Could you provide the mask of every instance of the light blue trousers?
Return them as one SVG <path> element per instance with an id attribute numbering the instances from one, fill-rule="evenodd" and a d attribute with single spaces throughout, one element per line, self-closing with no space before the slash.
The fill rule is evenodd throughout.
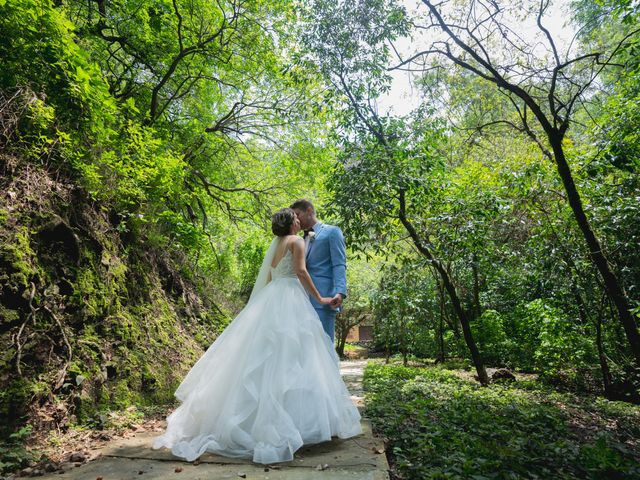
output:
<path id="1" fill-rule="evenodd" d="M 336 311 L 323 308 L 317 308 L 315 309 L 319 316 L 324 330 L 330 338 L 333 344 L 334 343 Z"/>

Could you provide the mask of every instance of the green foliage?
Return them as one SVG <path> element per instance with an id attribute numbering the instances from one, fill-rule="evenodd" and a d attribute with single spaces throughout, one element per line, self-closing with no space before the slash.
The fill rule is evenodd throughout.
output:
<path id="1" fill-rule="evenodd" d="M 26 466 L 38 457 L 38 454 L 25 448 L 24 443 L 32 433 L 32 429 L 31 425 L 27 425 L 20 428 L 16 431 L 8 435 L 4 440 L 0 442 L 0 472 L 10 472 Z"/>
<path id="2" fill-rule="evenodd" d="M 2 339 L 1 374 L 11 379 L 0 395 L 1 414 L 23 420 L 27 404 L 52 397 L 68 405 L 72 421 L 100 427 L 109 409 L 168 402 L 179 376 L 213 340 L 248 295 L 269 239 L 268 214 L 301 196 L 315 200 L 321 219 L 342 225 L 350 248 L 349 279 L 353 312 L 375 317 L 378 346 L 405 357 L 422 356 L 469 365 L 456 314 L 425 258 L 417 254 L 399 219 L 399 194 L 405 194 L 407 218 L 453 280 L 485 361 L 541 373 L 545 379 L 576 378 L 599 367 L 595 331 L 601 327 L 600 345 L 616 382 L 633 377 L 624 336 L 585 249 L 553 166 L 526 133 L 503 129 L 505 121 L 520 121 L 510 101 L 490 83 L 455 68 L 426 70 L 414 83 L 426 97 L 405 119 L 377 113 L 375 100 L 391 90 L 390 64 L 397 62 L 391 43 L 414 31 L 409 12 L 395 0 L 238 2 L 206 0 L 124 0 L 117 2 L 0 0 L 0 100 L 3 195 L 0 215 L 0 316 L 7 333 Z M 544 389 L 535 381 L 527 391 L 503 388 L 477 389 L 447 371 L 395 370 L 368 373 L 372 411 L 396 442 L 400 469 L 410 477 L 452 478 L 501 472 L 591 476 L 629 471 L 628 456 L 613 437 L 574 439 L 567 427 L 568 415 L 538 397 Z M 634 35 L 620 48 L 619 67 L 604 70 L 599 91 L 588 90 L 574 108 L 577 123 L 570 125 L 564 147 L 591 221 L 636 310 L 640 304 L 639 109 L 640 48 Z M 575 51 L 607 50 L 637 25 L 638 6 L 626 0 L 573 3 L 581 28 Z M 39 230 L 53 215 L 63 217 L 79 248 L 77 258 L 45 242 Z M 68 352 L 62 337 L 69 339 L 72 353 L 61 388 L 55 389 Z M 16 332 L 25 323 L 24 354 L 18 362 Z M 544 83 L 535 75 L 524 82 L 536 91 Z M 592 411 L 614 410 L 613 404 L 603 403 Z M 558 95 L 572 88 L 562 79 Z M 16 361 L 25 371 L 20 379 L 15 372 Z M 399 401 L 398 418 L 388 407 Z"/>
<path id="3" fill-rule="evenodd" d="M 388 266 L 383 270 L 381 281 L 372 303 L 375 320 L 375 340 L 377 347 L 383 349 L 388 353 L 401 352 L 405 360 L 410 356 L 427 357 L 438 357 L 441 353 L 437 336 L 444 327 L 440 322 L 435 299 L 429 294 L 434 281 L 430 273 L 411 262 L 400 266 L 392 265 Z M 452 340 L 447 344 L 451 348 Z"/>
<path id="4" fill-rule="evenodd" d="M 422 209 L 441 199 L 442 161 L 438 148 L 443 140 L 438 122 L 433 122 L 428 118 L 418 118 L 413 121 L 387 118 L 383 120 L 386 133 L 395 143 L 387 148 L 379 144 L 371 134 L 361 134 L 352 141 L 345 140 L 339 163 L 332 176 L 329 187 L 335 201 L 333 209 L 343 220 L 345 228 L 348 232 L 352 248 L 361 251 L 372 249 L 387 252 L 389 243 L 405 235 L 403 228 L 398 219 L 399 203 L 398 198 L 401 191 L 406 191 L 409 215 L 413 221 Z M 361 189 L 364 184 L 368 185 L 368 189 Z"/>
<path id="5" fill-rule="evenodd" d="M 8 438 L 0 443 L 0 472 L 10 472 L 26 466 L 36 458 L 36 454 L 27 450 L 24 446 L 24 443 L 31 433 L 32 427 L 28 425 L 21 428 L 16 432 L 9 435 Z"/>
<path id="6" fill-rule="evenodd" d="M 0 87 L 9 97 L 16 126 L 8 131 L 14 153 L 62 168 L 108 210 L 113 210 L 121 232 L 132 236 L 151 236 L 159 244 L 176 241 L 193 253 L 203 250 L 208 239 L 228 235 L 228 220 L 249 220 L 261 225 L 267 212 L 313 190 L 321 197 L 322 166 L 327 165 L 323 130 L 328 115 L 311 107 L 319 97 L 318 84 L 308 67 L 289 68 L 287 54 L 296 50 L 294 31 L 283 23 L 292 19 L 291 3 L 283 2 L 236 4 L 232 2 L 164 2 L 132 0 L 103 6 L 108 12 L 96 13 L 93 5 L 72 1 L 63 5 L 28 0 L 1 5 L 0 48 L 4 68 L 0 75 Z"/>
<path id="7" fill-rule="evenodd" d="M 250 293 L 266 252 L 265 242 L 260 239 L 248 238 L 238 249 L 238 260 L 241 268 L 240 279 L 240 291 L 242 295 L 248 296 Z"/>
<path id="8" fill-rule="evenodd" d="M 202 229 L 192 223 L 187 221 L 182 215 L 171 210 L 165 210 L 158 215 L 158 224 L 162 226 L 164 231 L 172 232 L 178 242 L 183 246 L 186 251 L 199 251 L 206 245 L 206 236 Z"/>
<path id="9" fill-rule="evenodd" d="M 522 365 L 528 364 L 544 374 L 552 375 L 560 371 L 574 368 L 578 370 L 593 362 L 593 346 L 585 334 L 584 327 L 577 320 L 569 318 L 559 309 L 539 299 L 525 305 L 521 311 L 521 315 L 516 321 L 516 337 L 522 346 Z"/>
<path id="10" fill-rule="evenodd" d="M 28 400 L 32 397 L 35 387 L 33 383 L 23 379 L 17 379 L 12 382 L 6 384 L 0 393 L 0 415 L 6 418 L 2 425 L 2 429 L 1 433 L 3 437 L 7 437 L 13 432 L 14 427 L 9 420 L 11 420 L 10 416 L 19 416 L 24 415 L 24 406 Z M 2 357 L 3 363 L 3 368 L 7 369 L 7 364 L 11 357 L 6 354 Z"/>
<path id="11" fill-rule="evenodd" d="M 323 207 L 325 180 L 334 151 L 328 136 L 333 117 L 324 104 L 324 88 L 310 65 L 292 64 L 299 48 L 296 2 L 268 2 L 129 0 L 99 3 L 22 0 L 0 3 L 0 124 L 0 167 L 3 190 L 0 212 L 0 313 L 2 326 L 0 372 L 7 386 L 0 394 L 0 416 L 6 429 L 26 423 L 33 409 L 54 401 L 65 413 L 57 422 L 103 427 L 107 412 L 133 405 L 168 404 L 186 368 L 211 344 L 246 298 L 270 235 L 266 230 L 271 211 L 306 195 Z M 64 236 L 42 230 L 55 217 Z"/>
<path id="12" fill-rule="evenodd" d="M 489 364 L 496 365 L 502 365 L 511 363 L 513 359 L 513 352 L 517 350 L 516 343 L 507 336 L 502 317 L 496 310 L 485 310 L 479 318 L 474 321 L 473 330 L 484 358 Z M 523 366 L 520 362 L 517 366 Z"/>
<path id="13" fill-rule="evenodd" d="M 544 372 L 571 367 L 579 369 L 584 367 L 587 363 L 587 358 L 589 343 L 585 338 L 584 332 L 578 326 L 576 320 L 564 316 L 557 310 L 544 305 L 540 300 L 527 305 L 528 320 L 535 318 L 540 326 L 538 347 L 534 355 L 540 371 Z"/>
<path id="14" fill-rule="evenodd" d="M 362 0 L 340 9 L 333 1 L 314 2 L 313 25 L 304 36 L 308 54 L 343 97 L 342 121 L 336 137 L 343 148 L 329 184 L 335 214 L 342 219 L 350 246 L 365 256 L 384 252 L 386 268 L 402 260 L 416 265 L 425 260 L 412 249 L 399 218 L 399 197 L 406 195 L 406 215 L 419 237 L 452 278 L 485 361 L 574 379 L 600 368 L 606 384 L 607 370 L 628 378 L 630 349 L 595 268 L 584 248 L 584 236 L 577 223 L 547 144 L 547 137 L 533 118 L 535 112 L 510 95 L 500 82 L 486 81 L 492 73 L 476 57 L 463 55 L 457 65 L 446 59 L 457 55 L 459 46 L 452 42 L 447 47 L 418 33 L 434 18 L 425 4 L 410 12 L 397 2 L 372 2 Z M 557 127 L 566 114 L 567 130 L 562 127 L 562 145 L 589 220 L 633 307 L 639 304 L 638 218 L 638 57 L 637 6 L 627 1 L 579 2 L 572 3 L 578 37 L 571 47 L 557 43 L 560 54 L 568 47 L 578 60 L 553 68 L 553 54 L 538 56 L 538 47 L 509 48 L 524 39 L 500 35 L 499 21 L 510 25 L 531 22 L 544 3 L 485 5 L 479 18 L 470 2 L 460 2 L 442 11 L 453 25 L 487 16 L 486 21 L 494 24 L 479 55 L 498 65 L 508 51 L 518 66 L 506 76 L 529 94 Z M 395 351 L 419 351 L 430 356 L 440 355 L 433 345 L 446 339 L 443 356 L 467 354 L 457 348 L 460 335 L 452 302 L 425 304 L 420 310 L 421 323 L 383 309 L 393 298 L 401 309 L 422 297 L 439 298 L 438 283 L 412 279 L 409 286 L 380 283 L 377 320 L 379 343 Z M 388 92 L 392 75 L 406 68 L 413 71 L 412 83 L 424 96 L 410 115 L 399 119 L 378 108 L 377 101 Z M 592 70 L 585 63 L 596 57 L 588 52 L 615 57 L 615 65 Z M 398 38 L 411 37 L 412 48 L 426 51 L 394 72 L 392 67 L 412 55 Z M 586 82 L 575 103 L 569 100 L 589 72 L 601 80 Z M 485 42 L 466 30 L 453 28 L 473 45 Z M 603 352 L 607 366 L 598 362 L 597 348 Z M 542 46 L 547 44 L 546 34 L 539 32 Z M 564 73 L 551 81 L 552 71 Z"/>
<path id="15" fill-rule="evenodd" d="M 541 392 L 500 385 L 481 387 L 446 370 L 430 368 L 411 368 L 370 364 L 365 371 L 367 410 L 378 432 L 388 438 L 396 469 L 401 478 L 429 479 L 530 478 L 634 478 L 640 474 L 635 458 L 637 453 L 628 441 L 630 433 L 640 431 L 640 412 L 637 407 L 602 401 L 597 404 L 575 397 Z M 575 429 L 575 423 L 588 418 L 596 424 L 584 425 L 585 430 Z M 619 422 L 619 429 L 604 430 L 610 421 Z"/>

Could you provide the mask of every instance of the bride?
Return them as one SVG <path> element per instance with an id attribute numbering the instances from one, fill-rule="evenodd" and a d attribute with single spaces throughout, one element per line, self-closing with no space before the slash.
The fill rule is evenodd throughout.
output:
<path id="1" fill-rule="evenodd" d="M 328 441 L 333 436 L 348 438 L 361 433 L 360 417 L 340 376 L 338 358 L 309 299 L 308 293 L 323 304 L 330 304 L 331 298 L 321 297 L 305 267 L 305 241 L 296 234 L 301 226 L 293 210 L 284 208 L 272 216 L 272 231 L 276 236 L 266 254 L 248 303 L 192 368 L 174 394 L 182 403 L 167 419 L 167 431 L 154 440 L 153 448 L 167 447 L 176 456 L 191 462 L 206 452 L 237 458 L 250 458 L 257 463 L 268 464 L 293 460 L 294 453 L 303 445 Z"/>

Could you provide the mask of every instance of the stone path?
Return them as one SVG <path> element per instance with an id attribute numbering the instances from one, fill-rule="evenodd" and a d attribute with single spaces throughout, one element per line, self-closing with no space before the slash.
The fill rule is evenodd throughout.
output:
<path id="1" fill-rule="evenodd" d="M 362 414 L 364 407 L 364 393 L 362 379 L 363 381 L 363 371 L 367 364 L 367 360 L 349 360 L 341 362 L 340 369 L 343 379 L 348 389 L 351 394 L 351 398 Z"/>
<path id="2" fill-rule="evenodd" d="M 178 460 L 166 450 L 151 450 L 151 442 L 157 432 L 144 432 L 129 438 L 113 442 L 101 451 L 96 459 L 77 467 L 70 464 L 64 473 L 50 475 L 39 478 L 48 479 L 98 480 L 163 479 L 197 480 L 237 479 L 241 478 L 267 480 L 388 480 L 388 467 L 382 441 L 372 435 L 371 427 L 368 419 L 362 419 L 363 435 L 345 440 L 335 439 L 330 442 L 304 447 L 297 452 L 293 461 L 270 466 L 257 465 L 247 460 L 232 459 L 211 454 L 204 454 L 197 462 L 189 463 Z M 356 405 L 361 409 L 363 405 L 362 375 L 366 360 L 341 362 L 341 372 Z"/>

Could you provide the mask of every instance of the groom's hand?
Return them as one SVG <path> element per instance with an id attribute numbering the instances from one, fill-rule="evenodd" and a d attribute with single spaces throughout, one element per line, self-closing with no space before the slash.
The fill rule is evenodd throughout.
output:
<path id="1" fill-rule="evenodd" d="M 332 298 L 331 305 L 332 308 L 338 308 L 342 306 L 343 298 L 342 294 L 338 293 Z"/>

